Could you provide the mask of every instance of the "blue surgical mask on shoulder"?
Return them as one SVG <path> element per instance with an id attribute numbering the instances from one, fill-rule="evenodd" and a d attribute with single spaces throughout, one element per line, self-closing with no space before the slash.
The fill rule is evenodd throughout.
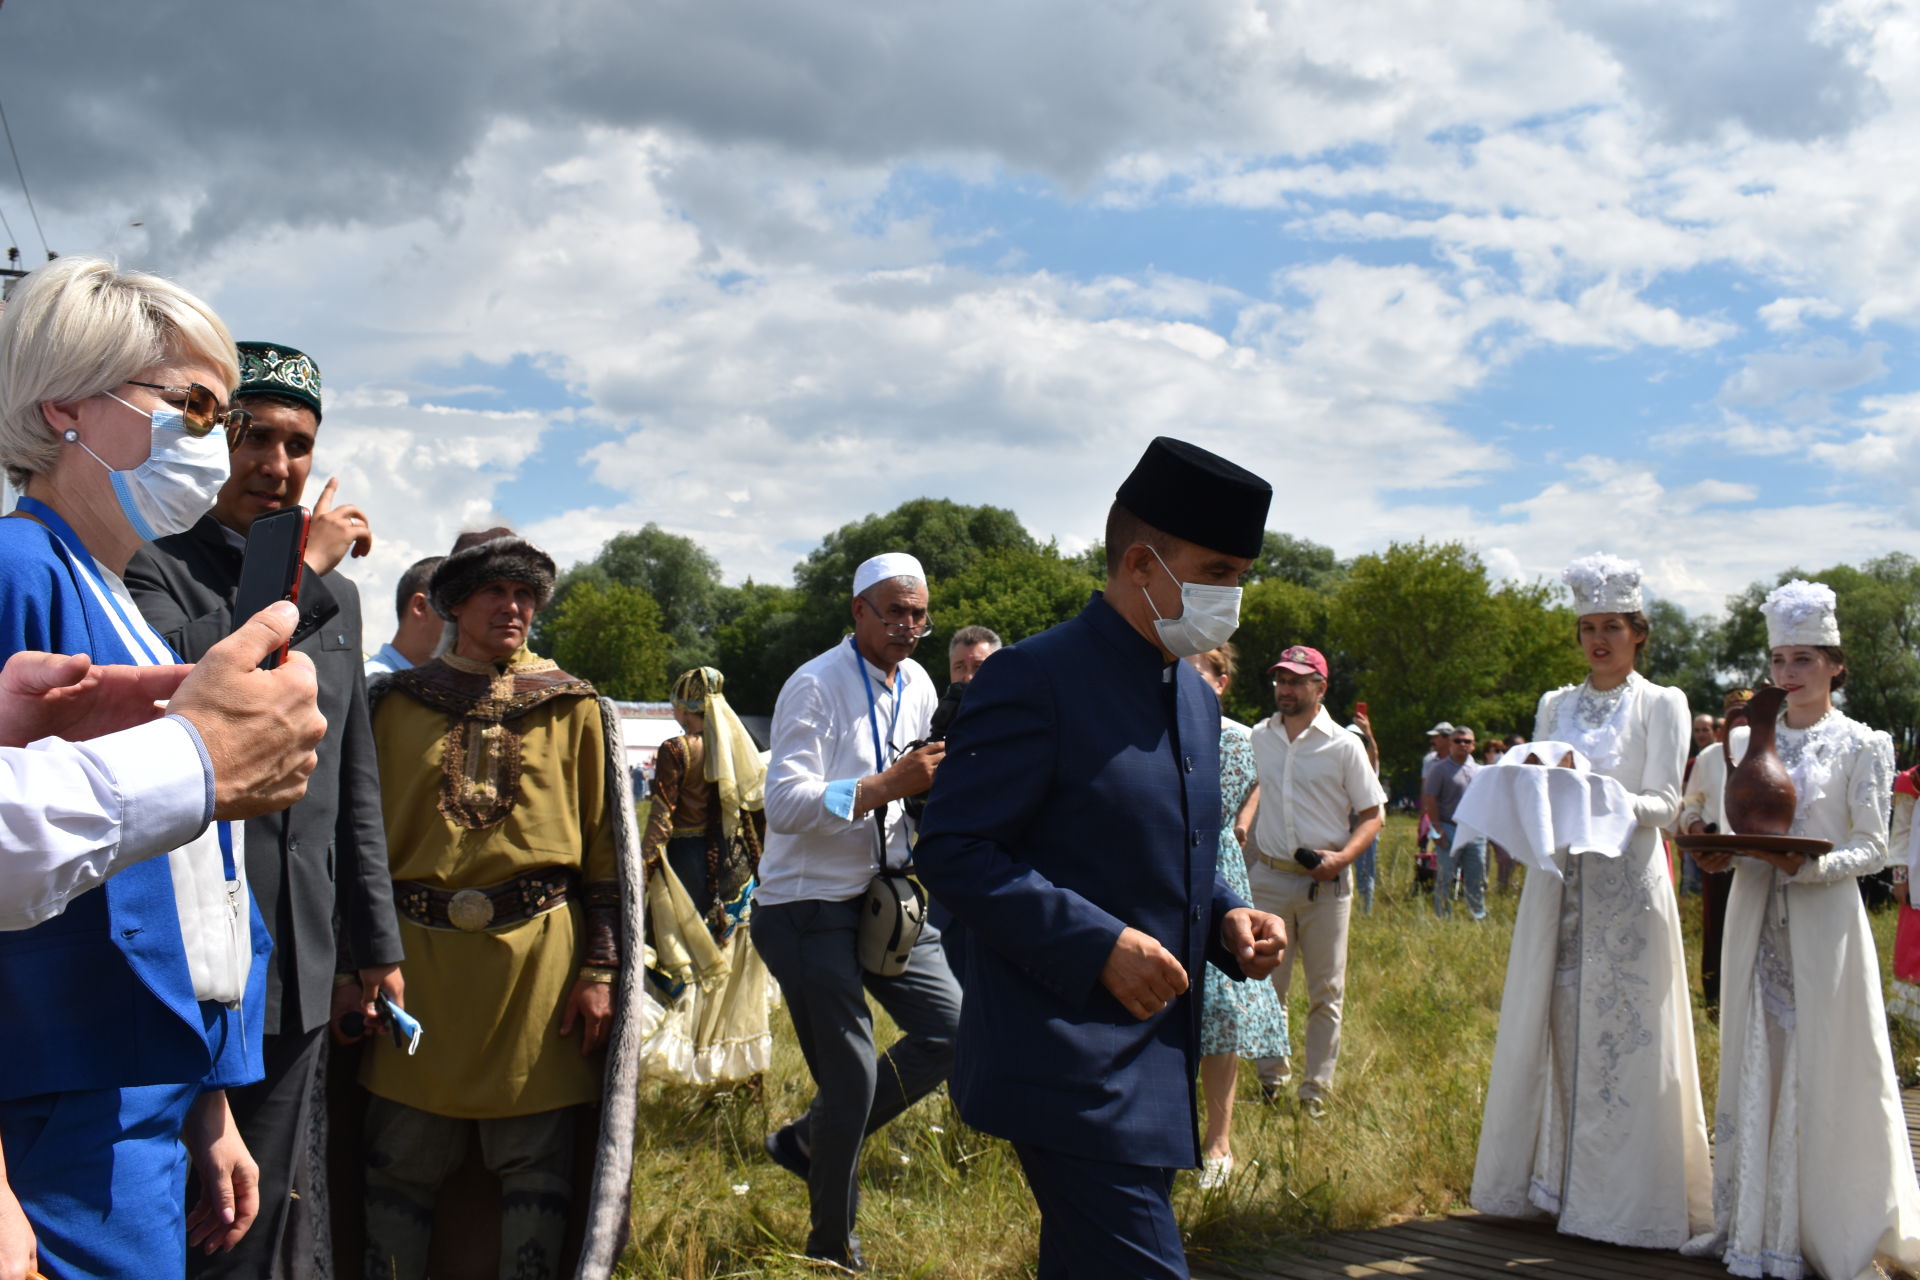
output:
<path id="1" fill-rule="evenodd" d="M 1157 551 L 1149 545 L 1148 549 L 1162 568 L 1180 586 L 1182 613 L 1171 620 L 1161 616 L 1150 595 L 1141 588 L 1156 616 L 1155 628 L 1162 645 L 1178 659 L 1207 652 L 1226 643 L 1237 630 L 1242 589 L 1183 582 L 1174 576 Z"/>

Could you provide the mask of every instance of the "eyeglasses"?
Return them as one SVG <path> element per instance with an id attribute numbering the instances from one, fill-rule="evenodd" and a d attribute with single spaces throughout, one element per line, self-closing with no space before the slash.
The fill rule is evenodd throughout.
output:
<path id="1" fill-rule="evenodd" d="M 175 406 L 181 410 L 184 429 L 194 438 L 203 438 L 217 428 L 224 430 L 229 453 L 235 451 L 243 438 L 251 420 L 250 412 L 240 409 L 221 409 L 219 398 L 212 390 L 198 383 L 191 383 L 183 387 L 129 380 L 126 384 L 155 390 L 169 397 L 180 397 L 182 402 Z"/>
<path id="2" fill-rule="evenodd" d="M 1452 739 L 1453 743 L 1472 746 L 1476 740 L 1472 738 L 1461 738 L 1457 737 Z"/>

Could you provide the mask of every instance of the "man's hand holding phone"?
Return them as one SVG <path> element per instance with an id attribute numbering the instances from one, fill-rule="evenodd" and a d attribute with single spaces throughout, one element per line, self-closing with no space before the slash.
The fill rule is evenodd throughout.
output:
<path id="1" fill-rule="evenodd" d="M 216 820 L 238 820 L 284 809 L 304 796 L 308 777 L 317 764 L 316 750 L 327 725 L 317 706 L 317 680 L 311 660 L 295 651 L 275 670 L 260 669 L 262 658 L 285 647 L 298 622 L 295 606 L 281 600 L 260 611 L 208 652 L 182 681 L 168 708 L 187 719 L 199 732 L 214 766 Z"/>

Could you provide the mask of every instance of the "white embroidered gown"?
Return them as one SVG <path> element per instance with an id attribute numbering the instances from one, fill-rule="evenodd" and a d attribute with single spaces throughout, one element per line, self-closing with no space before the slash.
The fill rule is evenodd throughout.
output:
<path id="1" fill-rule="evenodd" d="M 1679 921 L 1659 831 L 1677 817 L 1690 714 L 1682 692 L 1651 684 L 1636 673 L 1617 689 L 1597 693 L 1586 683 L 1545 693 L 1540 702 L 1533 737 L 1570 743 L 1628 790 L 1638 823 L 1619 856 L 1556 854 L 1563 877 L 1528 875 L 1518 909 L 1471 1196 L 1475 1209 L 1504 1216 L 1554 1215 L 1560 1232 L 1631 1246 L 1676 1249 L 1711 1227 L 1711 1175 Z"/>
<path id="2" fill-rule="evenodd" d="M 1715 1121 L 1714 1236 L 1699 1252 L 1718 1252 L 1734 1276 L 1848 1280 L 1872 1275 L 1876 1253 L 1911 1269 L 1920 1263 L 1920 1196 L 1887 1037 L 1877 954 L 1855 878 L 1884 866 L 1893 766 L 1890 738 L 1833 711 L 1804 731 L 1778 724 L 1777 749 L 1800 793 L 1791 834 L 1832 840 L 1834 849 L 1790 877 L 1758 859 L 1737 859 L 1724 933 L 1721 1074 Z"/>

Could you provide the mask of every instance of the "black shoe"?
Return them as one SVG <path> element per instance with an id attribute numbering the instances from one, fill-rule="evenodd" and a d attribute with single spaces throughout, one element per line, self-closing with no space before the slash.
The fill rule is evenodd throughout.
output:
<path id="1" fill-rule="evenodd" d="M 801 1147 L 790 1125 L 777 1130 L 767 1136 L 763 1145 L 768 1156 L 775 1163 L 804 1181 L 810 1176 L 810 1156 Z"/>
<path id="2" fill-rule="evenodd" d="M 808 1249 L 804 1256 L 808 1259 L 850 1273 L 862 1273 L 868 1270 L 860 1251 L 859 1242 L 856 1237 L 850 1237 L 843 1248 L 837 1249 Z"/>

